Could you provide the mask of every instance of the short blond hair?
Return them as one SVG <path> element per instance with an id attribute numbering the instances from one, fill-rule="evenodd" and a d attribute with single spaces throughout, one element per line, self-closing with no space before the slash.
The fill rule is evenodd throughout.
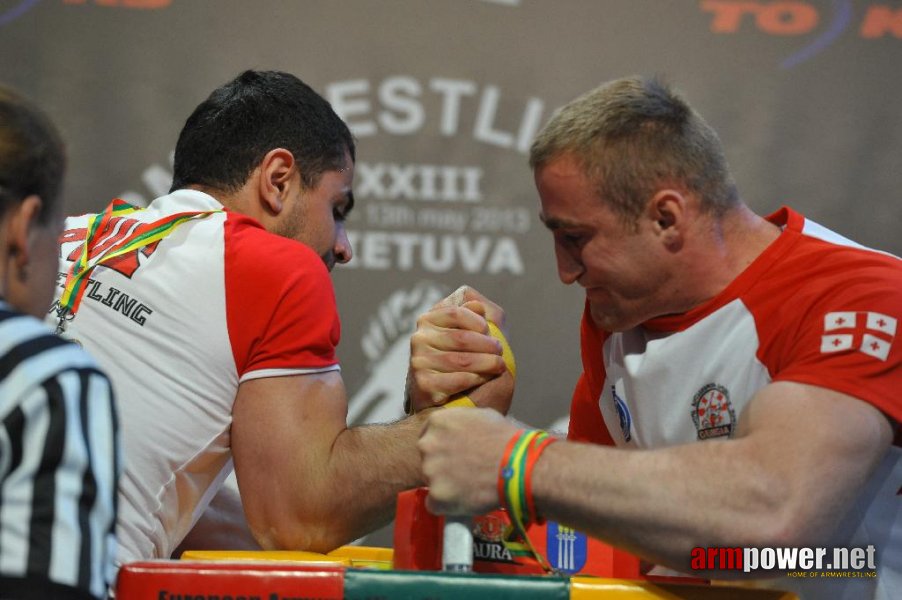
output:
<path id="1" fill-rule="evenodd" d="M 634 76 L 609 82 L 573 100 L 556 113 L 537 136 L 531 147 L 529 165 L 536 170 L 565 155 L 575 158 L 588 177 L 596 183 L 599 196 L 628 222 L 635 223 L 652 195 L 663 184 L 680 186 L 698 195 L 704 210 L 720 214 L 739 203 L 738 193 L 717 134 L 685 100 L 657 77 L 649 78 Z"/>

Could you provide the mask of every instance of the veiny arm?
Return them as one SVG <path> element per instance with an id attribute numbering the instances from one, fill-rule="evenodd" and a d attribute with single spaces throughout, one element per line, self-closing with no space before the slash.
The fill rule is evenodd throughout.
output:
<path id="1" fill-rule="evenodd" d="M 347 402 L 344 385 L 338 371 L 321 374 L 266 378 L 247 381 L 240 385 L 233 412 L 232 447 L 236 471 L 247 521 L 258 543 L 265 549 L 296 549 L 325 552 L 351 541 L 387 523 L 392 518 L 397 492 L 422 484 L 419 457 L 414 447 L 426 413 L 392 424 L 348 428 L 346 424 Z"/>
<path id="2" fill-rule="evenodd" d="M 625 548 L 653 562 L 687 572 L 693 547 L 727 546 L 762 547 L 813 546 L 824 543 L 892 442 L 893 424 L 875 407 L 850 396 L 814 386 L 782 382 L 762 388 L 741 417 L 737 439 L 696 443 L 656 450 L 625 450 L 567 442 L 552 444 L 536 463 L 533 479 L 533 490 L 538 513 Z M 423 469 L 430 486 L 429 507 L 444 514 L 484 513 L 499 503 L 494 488 L 503 446 L 517 428 L 484 411 L 459 411 L 445 419 L 430 421 L 419 446 L 424 455 Z"/>

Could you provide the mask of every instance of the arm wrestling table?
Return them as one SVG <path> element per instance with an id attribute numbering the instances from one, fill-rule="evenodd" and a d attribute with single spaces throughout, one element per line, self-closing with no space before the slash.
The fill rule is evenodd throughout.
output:
<path id="1" fill-rule="evenodd" d="M 528 528 L 528 534 L 536 550 L 544 555 L 554 571 L 549 573 L 534 559 L 510 556 L 502 540 L 509 522 L 502 510 L 473 518 L 473 573 L 441 572 L 441 560 L 443 519 L 425 511 L 425 490 L 419 489 L 399 494 L 393 549 L 346 546 L 327 554 L 287 551 L 188 551 L 178 560 L 156 560 L 125 564 L 120 570 L 116 587 L 117 600 L 276 600 L 335 599 L 372 600 L 394 598 L 433 600 L 459 598 L 526 599 L 604 599 L 795 600 L 796 595 L 780 591 L 711 584 L 703 580 L 641 575 L 639 559 L 554 522 Z"/>

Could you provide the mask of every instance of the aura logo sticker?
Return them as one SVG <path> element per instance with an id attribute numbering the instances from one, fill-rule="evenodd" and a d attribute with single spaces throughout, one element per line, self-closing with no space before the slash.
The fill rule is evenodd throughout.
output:
<path id="1" fill-rule="evenodd" d="M 703 0 L 700 4 L 701 10 L 712 15 L 710 31 L 721 34 L 735 34 L 750 27 L 773 36 L 807 36 L 817 33 L 806 45 L 781 61 L 780 67 L 786 69 L 794 67 L 821 53 L 854 27 L 858 29 L 858 36 L 867 39 L 891 37 L 902 38 L 902 10 L 875 3 L 866 7 L 859 20 L 852 0 L 832 0 L 829 8 L 816 6 L 813 2 L 793 1 L 772 2 L 737 0 Z"/>

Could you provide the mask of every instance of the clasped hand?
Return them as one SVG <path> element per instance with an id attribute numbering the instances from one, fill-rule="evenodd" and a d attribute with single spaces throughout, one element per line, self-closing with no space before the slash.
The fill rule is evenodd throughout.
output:
<path id="1" fill-rule="evenodd" d="M 503 309 L 472 288 L 464 286 L 435 305 L 418 319 L 417 328 L 411 339 L 411 356 L 407 382 L 408 413 L 446 404 L 458 394 L 466 393 L 477 406 L 492 408 L 506 415 L 511 403 L 514 389 L 514 377 L 507 369 L 503 359 L 501 343 L 489 334 L 488 321 L 493 321 L 503 332 L 505 316 Z"/>

